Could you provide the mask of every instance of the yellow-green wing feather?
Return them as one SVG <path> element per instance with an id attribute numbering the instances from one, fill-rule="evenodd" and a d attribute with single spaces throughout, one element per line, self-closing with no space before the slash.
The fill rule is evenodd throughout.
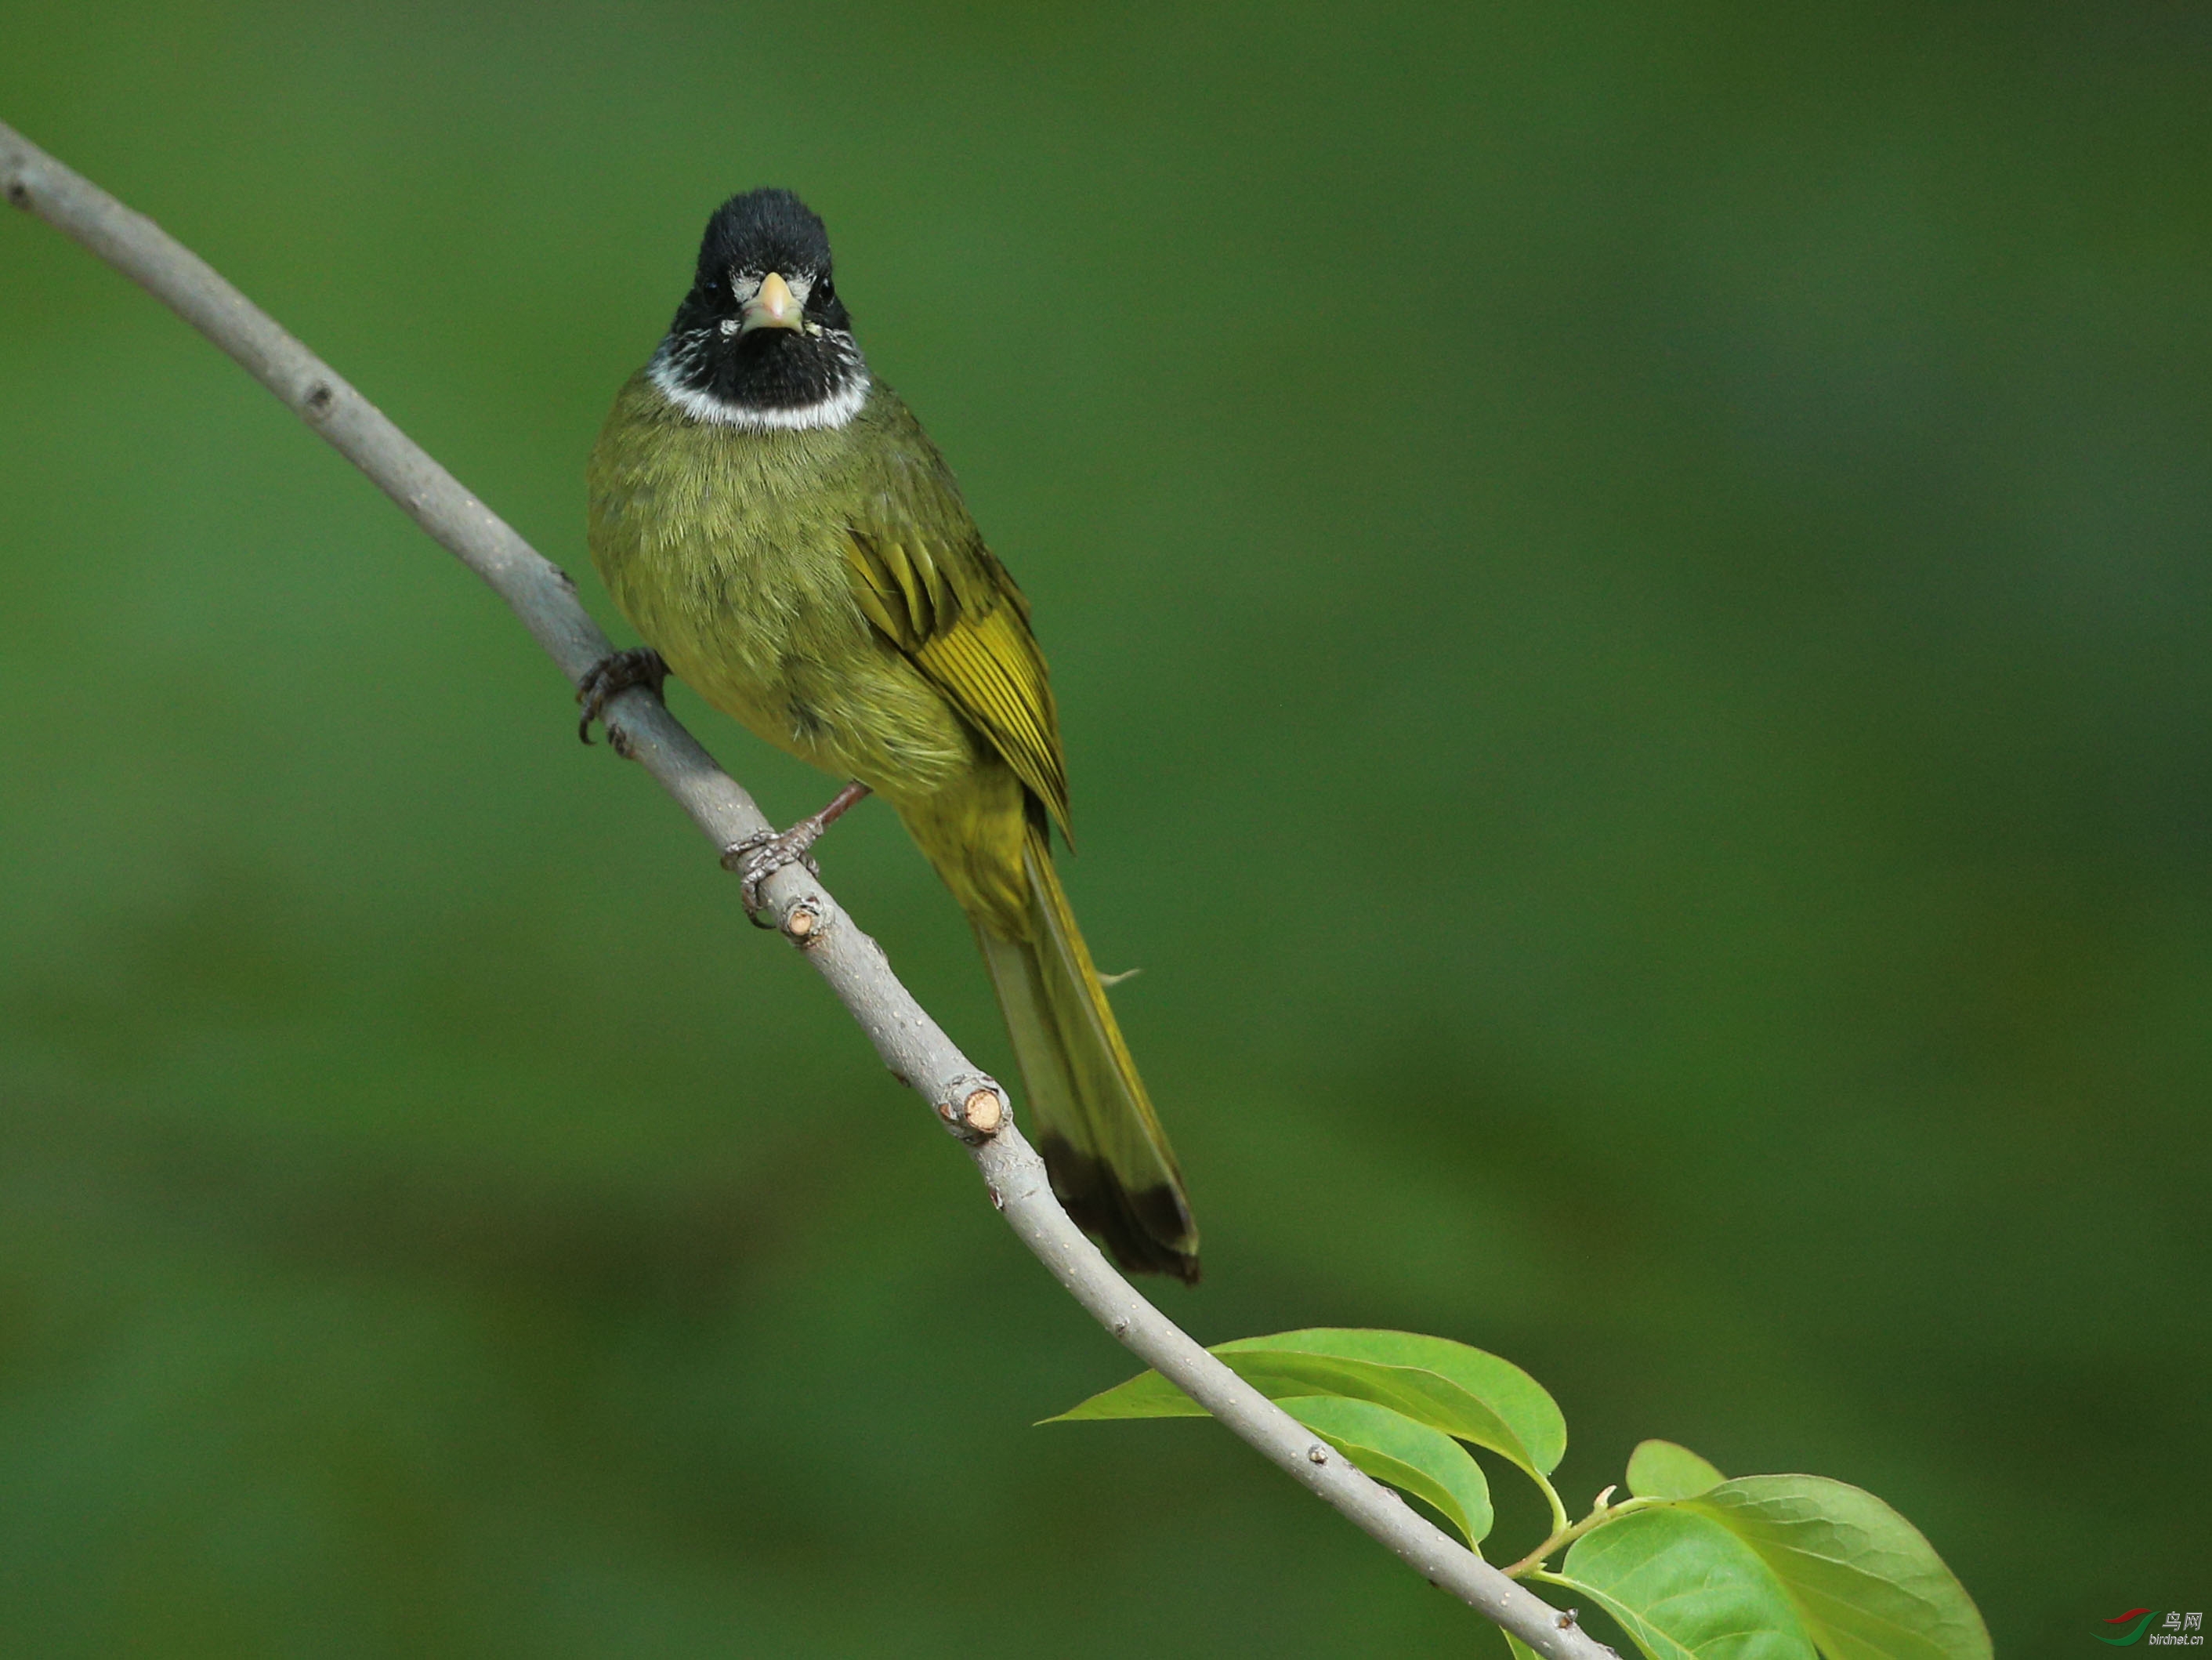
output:
<path id="1" fill-rule="evenodd" d="M 848 543 L 855 597 L 870 622 L 913 660 L 989 741 L 1066 833 L 1068 810 L 1066 770 L 1046 666 L 1028 625 L 1026 605 L 1003 566 L 975 538 L 938 539 L 910 526 L 855 527 Z"/>

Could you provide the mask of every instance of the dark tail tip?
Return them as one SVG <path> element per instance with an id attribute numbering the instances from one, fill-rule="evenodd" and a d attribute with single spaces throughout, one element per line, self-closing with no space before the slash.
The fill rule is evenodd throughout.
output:
<path id="1" fill-rule="evenodd" d="M 1133 1190 L 1124 1185 L 1109 1165 L 1055 1136 L 1042 1136 L 1040 1146 L 1055 1195 L 1077 1224 L 1097 1238 L 1123 1272 L 1170 1275 L 1194 1286 L 1201 1278 L 1195 1225 L 1181 1195 L 1172 1187 L 1158 1183 Z"/>

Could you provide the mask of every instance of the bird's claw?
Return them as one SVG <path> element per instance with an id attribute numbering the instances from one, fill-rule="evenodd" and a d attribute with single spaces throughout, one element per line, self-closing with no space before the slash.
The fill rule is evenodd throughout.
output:
<path id="1" fill-rule="evenodd" d="M 786 831 L 763 831 L 724 848 L 720 860 L 725 869 L 740 876 L 742 901 L 748 915 L 757 925 L 766 928 L 774 925 L 760 920 L 763 904 L 761 889 L 765 880 L 777 870 L 798 863 L 818 878 L 822 873 L 808 851 L 822 832 L 823 826 L 809 819 Z"/>
<path id="2" fill-rule="evenodd" d="M 720 856 L 724 868 L 741 876 L 741 894 L 749 918 L 761 927 L 773 927 L 776 924 L 763 920 L 762 885 L 769 875 L 788 865 L 799 863 L 817 878 L 822 873 L 808 851 L 841 816 L 871 793 L 868 787 L 855 781 L 846 785 L 823 809 L 781 832 L 766 830 L 726 847 Z"/>
<path id="3" fill-rule="evenodd" d="M 577 689 L 576 698 L 582 709 L 578 726 L 579 739 L 588 745 L 592 741 L 590 728 L 594 722 L 604 721 L 605 704 L 623 692 L 639 686 L 648 687 L 657 697 L 671 672 L 665 660 L 651 647 L 637 647 L 609 654 L 586 672 Z M 620 735 L 610 726 L 610 742 L 619 751 L 625 747 Z"/>

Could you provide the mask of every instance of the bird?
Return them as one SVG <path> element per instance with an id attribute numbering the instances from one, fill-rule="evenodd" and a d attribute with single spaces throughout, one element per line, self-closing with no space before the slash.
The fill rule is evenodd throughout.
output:
<path id="1" fill-rule="evenodd" d="M 870 794 L 890 804 L 969 920 L 1005 1019 L 1052 1185 L 1063 1207 L 1128 1270 L 1199 1280 L 1199 1236 L 1182 1175 L 1054 869 L 1052 832 L 1068 839 L 1068 781 L 1054 696 L 1026 599 L 977 529 L 948 464 L 903 401 L 867 364 L 836 283 L 824 223 L 791 191 L 763 187 L 729 198 L 708 218 L 690 285 L 657 349 L 619 392 L 588 463 L 588 543 L 596 570 L 645 646 L 605 660 L 584 681 L 584 733 L 615 691 L 672 673 L 763 739 L 848 781 L 824 809 L 789 830 L 733 848 L 750 911 L 768 873 L 800 859 L 835 819 Z"/>

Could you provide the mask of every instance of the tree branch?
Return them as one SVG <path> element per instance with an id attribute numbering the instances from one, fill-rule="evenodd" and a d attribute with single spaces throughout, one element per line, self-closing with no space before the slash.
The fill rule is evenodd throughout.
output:
<path id="1" fill-rule="evenodd" d="M 766 914 L 826 979 L 895 1075 L 919 1092 L 969 1149 L 997 1208 L 1058 1281 L 1111 1334 L 1263 1455 L 1413 1567 L 1552 1660 L 1596 1660 L 1613 1652 L 1364 1475 L 1204 1349 L 1133 1288 L 1066 1214 L 1053 1195 L 1042 1161 L 1012 1123 L 1005 1090 L 966 1058 L 894 976 L 884 954 L 802 866 L 786 866 L 763 885 Z M 574 684 L 613 649 L 564 573 L 538 553 L 365 398 L 178 240 L 0 124 L 0 191 L 139 283 L 236 360 L 497 593 Z M 651 692 L 633 688 L 610 702 L 609 737 L 662 785 L 718 849 L 771 828 L 757 806 Z"/>

